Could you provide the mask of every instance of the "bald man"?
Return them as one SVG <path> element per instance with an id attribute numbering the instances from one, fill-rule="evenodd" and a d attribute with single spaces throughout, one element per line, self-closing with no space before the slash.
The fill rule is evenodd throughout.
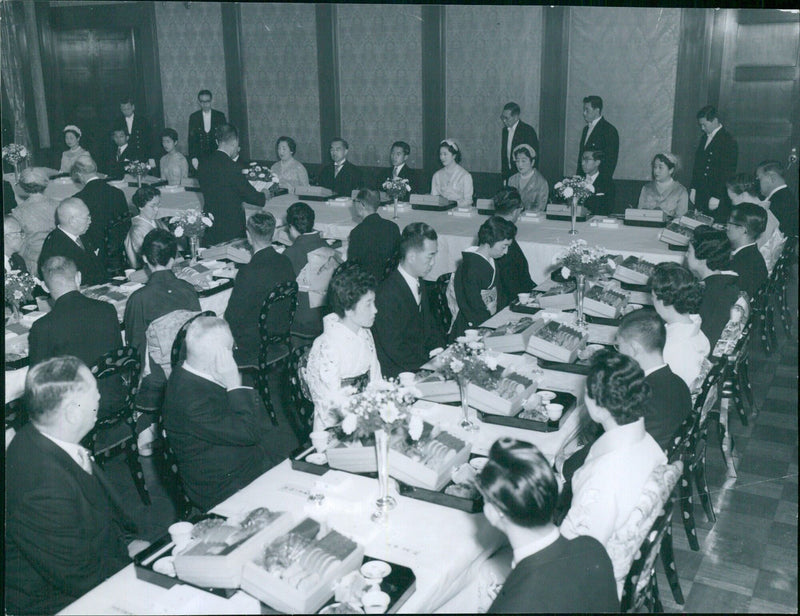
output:
<path id="1" fill-rule="evenodd" d="M 85 203 L 79 199 L 74 197 L 66 199 L 59 204 L 56 213 L 57 227 L 49 233 L 43 244 L 38 263 L 40 278 L 42 274 L 42 266 L 50 258 L 56 256 L 66 257 L 74 262 L 81 274 L 82 283 L 86 285 L 94 285 L 104 283 L 108 278 L 102 263 L 97 255 L 98 251 L 85 235 L 92 221 L 89 210 Z"/>
<path id="2" fill-rule="evenodd" d="M 252 481 L 279 462 L 283 456 L 268 444 L 271 437 L 266 427 L 272 424 L 252 388 L 243 386 L 233 354 L 234 341 L 228 325 L 223 319 L 215 317 L 201 317 L 194 320 L 186 332 L 186 361 L 173 371 L 168 381 L 163 410 L 164 423 L 170 444 L 177 458 L 179 471 L 188 496 L 201 510 L 208 510 Z"/>

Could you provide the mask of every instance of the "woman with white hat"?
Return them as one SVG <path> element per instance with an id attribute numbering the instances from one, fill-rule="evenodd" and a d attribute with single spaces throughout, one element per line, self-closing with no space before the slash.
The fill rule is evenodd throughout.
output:
<path id="1" fill-rule="evenodd" d="M 662 209 L 669 217 L 680 217 L 688 211 L 688 193 L 686 188 L 673 178 L 679 166 L 677 157 L 670 153 L 659 153 L 652 159 L 651 166 L 653 180 L 642 187 L 638 205 L 638 209 Z"/>
<path id="2" fill-rule="evenodd" d="M 89 155 L 89 152 L 80 146 L 80 141 L 82 134 L 81 129 L 74 125 L 67 125 L 63 130 L 65 142 L 68 148 L 62 155 L 61 163 L 59 173 L 69 173 L 74 163 L 83 155 Z"/>
<path id="3" fill-rule="evenodd" d="M 439 157 L 443 167 L 435 173 L 432 179 L 431 194 L 441 196 L 452 201 L 456 201 L 459 206 L 473 206 L 473 182 L 470 173 L 460 166 L 461 152 L 457 143 L 449 138 L 442 141 L 439 145 Z"/>

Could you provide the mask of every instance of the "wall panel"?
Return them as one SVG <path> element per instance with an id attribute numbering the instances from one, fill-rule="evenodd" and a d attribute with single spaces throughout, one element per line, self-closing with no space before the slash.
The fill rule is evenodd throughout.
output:
<path id="1" fill-rule="evenodd" d="M 320 163 L 319 100 L 317 80 L 317 65 L 315 9 L 313 4 L 241 3 L 242 36 L 242 58 L 248 114 L 251 158 L 276 160 L 274 145 L 279 136 L 288 135 L 297 142 L 296 158 L 301 162 Z"/>
<path id="2" fill-rule="evenodd" d="M 357 5 L 341 4 L 337 6 L 338 21 L 337 25 L 338 57 L 339 63 L 342 135 L 351 145 L 349 159 L 356 164 L 371 166 L 388 166 L 391 142 L 398 140 L 406 141 L 413 148 L 408 164 L 416 169 L 422 166 L 422 154 L 421 10 L 419 6 L 403 5 Z"/>
<path id="3" fill-rule="evenodd" d="M 463 150 L 463 166 L 470 171 L 500 173 L 501 123 L 499 118 L 504 103 L 513 100 L 523 108 L 521 118 L 540 132 L 538 124 L 543 20 L 541 7 L 527 6 L 447 6 L 446 8 L 446 64 L 447 86 L 446 123 L 448 136 L 459 142 Z"/>
<path id="4" fill-rule="evenodd" d="M 186 154 L 188 120 L 189 114 L 198 109 L 197 92 L 201 89 L 210 89 L 214 97 L 214 107 L 228 114 L 220 2 L 192 2 L 187 9 L 182 2 L 160 1 L 155 4 L 164 113 L 164 125 L 179 131 L 179 149 Z"/>
<path id="5" fill-rule="evenodd" d="M 593 93 L 604 99 L 604 115 L 620 132 L 620 153 L 615 179 L 650 179 L 650 160 L 658 152 L 671 148 L 678 46 L 680 31 L 680 8 L 615 8 L 571 7 L 570 41 L 565 154 L 565 173 L 574 174 L 583 121 L 582 114 L 582 98 Z"/>

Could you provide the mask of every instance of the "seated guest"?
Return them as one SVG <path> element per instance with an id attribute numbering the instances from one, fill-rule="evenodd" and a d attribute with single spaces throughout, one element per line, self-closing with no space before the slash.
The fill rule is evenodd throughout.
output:
<path id="1" fill-rule="evenodd" d="M 262 307 L 270 292 L 277 285 L 295 279 L 292 264 L 285 255 L 277 253 L 272 246 L 272 239 L 276 225 L 274 216 L 268 212 L 257 212 L 247 220 L 246 236 L 253 250 L 253 255 L 250 262 L 241 266 L 235 279 L 235 283 L 225 313 L 225 319 L 228 323 L 237 346 L 234 355 L 239 366 L 257 366 L 260 346 L 259 325 L 259 317 Z"/>
<path id="2" fill-rule="evenodd" d="M 354 201 L 355 214 L 362 220 L 350 233 L 348 245 L 347 260 L 359 263 L 365 271 L 373 276 L 377 282 L 383 280 L 388 261 L 394 254 L 400 241 L 400 232 L 396 223 L 382 218 L 377 211 L 380 204 L 380 197 L 378 192 L 370 189 L 361 189 Z"/>
<path id="3" fill-rule="evenodd" d="M 622 353 L 634 359 L 644 372 L 645 380 L 650 385 L 651 395 L 644 409 L 645 428 L 662 449 L 667 449 L 681 424 L 691 412 L 692 406 L 691 394 L 687 385 L 681 378 L 674 374 L 663 358 L 663 350 L 666 339 L 666 331 L 663 321 L 652 309 L 644 308 L 632 312 L 624 316 L 617 331 L 615 347 Z"/>
<path id="4" fill-rule="evenodd" d="M 24 232 L 24 241 L 21 252 L 29 271 L 36 271 L 39 256 L 44 241 L 47 236 L 55 227 L 55 213 L 59 202 L 45 195 L 44 192 L 50 181 L 42 168 L 29 167 L 23 170 L 20 175 L 20 185 L 24 198 L 10 214 L 20 223 Z"/>
<path id="5" fill-rule="evenodd" d="M 167 386 L 163 412 L 165 429 L 176 457 L 183 484 L 190 499 L 204 510 L 211 508 L 251 482 L 280 461 L 280 457 L 269 449 L 267 425 L 271 425 L 252 388 L 242 386 L 241 376 L 233 356 L 233 338 L 225 321 L 216 317 L 200 317 L 193 321 L 186 331 L 186 361 L 171 373 Z"/>
<path id="6" fill-rule="evenodd" d="M 245 237 L 245 214 L 242 206 L 243 202 L 262 207 L 266 201 L 266 193 L 257 191 L 246 179 L 240 166 L 234 161 L 240 152 L 238 130 L 232 124 L 224 124 L 216 128 L 218 149 L 206 157 L 200 159 L 197 175 L 204 199 L 204 211 L 212 213 L 214 217 L 214 225 L 205 231 L 204 240 L 205 245 L 212 245 L 238 238 Z"/>
<path id="7" fill-rule="evenodd" d="M 782 252 L 786 237 L 780 228 L 780 223 L 771 210 L 769 200 L 761 201 L 758 184 L 750 174 L 740 173 L 727 181 L 726 186 L 728 196 L 733 208 L 743 203 L 753 203 L 765 209 L 767 213 L 766 228 L 756 241 L 759 250 L 764 258 L 769 273 Z"/>
<path id="8" fill-rule="evenodd" d="M 320 170 L 319 185 L 329 189 L 336 195 L 350 197 L 353 190 L 359 188 L 362 183 L 362 174 L 360 168 L 347 160 L 349 145 L 344 139 L 337 137 L 332 140 L 330 146 L 330 154 L 332 162 L 327 164 Z"/>
<path id="9" fill-rule="evenodd" d="M 542 211 L 546 209 L 549 193 L 548 182 L 544 177 L 534 166 L 537 159 L 536 151 L 529 144 L 521 144 L 514 149 L 513 154 L 515 163 L 518 171 L 508 179 L 508 187 L 518 190 L 522 201 L 523 209 L 530 211 Z"/>
<path id="10" fill-rule="evenodd" d="M 23 246 L 26 235 L 17 219 L 11 216 L 4 216 L 4 272 L 18 271 L 24 273 L 28 272 L 25 261 L 19 253 Z"/>
<path id="11" fill-rule="evenodd" d="M 587 150 L 582 154 L 581 161 L 583 171 L 582 175 L 588 183 L 594 187 L 594 194 L 586 199 L 583 204 L 593 215 L 607 215 L 613 212 L 615 196 L 615 187 L 611 176 L 600 172 L 601 164 L 605 157 L 605 153 L 600 150 Z"/>
<path id="12" fill-rule="evenodd" d="M 410 145 L 403 141 L 397 141 L 392 144 L 390 151 L 390 159 L 393 166 L 384 170 L 378 175 L 377 190 L 383 190 L 383 183 L 388 180 L 398 178 L 407 179 L 412 193 L 419 190 L 416 171 L 405 165 L 411 151 Z"/>
<path id="13" fill-rule="evenodd" d="M 86 234 L 95 249 L 99 251 L 98 255 L 105 268 L 112 271 L 124 270 L 124 240 L 130 226 L 130 213 L 125 195 L 122 190 L 110 185 L 99 177 L 96 165 L 92 159 L 84 157 L 80 159 L 72 166 L 72 179 L 84 187 L 74 196 L 86 204 L 91 215 L 91 222 Z"/>
<path id="14" fill-rule="evenodd" d="M 638 205 L 638 209 L 661 209 L 670 217 L 680 217 L 688 211 L 688 190 L 673 178 L 677 168 L 677 159 L 673 153 L 659 153 L 652 159 L 651 166 L 653 180 L 643 186 L 640 193 Z"/>
<path id="15" fill-rule="evenodd" d="M 457 143 L 452 139 L 446 139 L 439 144 L 439 158 L 443 168 L 434 173 L 431 186 L 431 194 L 435 196 L 441 196 L 451 201 L 455 201 L 460 207 L 471 207 L 473 203 L 473 183 L 471 174 L 464 169 L 460 164 L 462 157 L 461 151 Z"/>
<path id="16" fill-rule="evenodd" d="M 81 129 L 74 125 L 68 125 L 63 129 L 64 139 L 68 149 L 62 153 L 59 173 L 69 173 L 74 163 L 82 156 L 90 156 L 89 152 L 80 146 L 80 141 L 82 134 Z"/>
<path id="17" fill-rule="evenodd" d="M 689 269 L 703 284 L 702 300 L 699 309 L 701 320 L 701 329 L 708 339 L 713 350 L 730 317 L 730 312 L 740 293 L 738 273 L 731 271 L 731 246 L 725 231 L 717 230 L 704 224 L 695 229 L 688 249 L 686 262 Z"/>
<path id="18" fill-rule="evenodd" d="M 84 202 L 75 197 L 66 199 L 60 203 L 56 211 L 56 217 L 57 227 L 49 233 L 43 244 L 38 263 L 39 273 L 41 277 L 42 266 L 50 257 L 57 256 L 67 257 L 75 263 L 81 273 L 82 283 L 86 285 L 95 285 L 105 282 L 108 278 L 102 263 L 97 255 L 98 249 L 94 248 L 89 238 L 85 235 L 91 223 L 92 219 L 89 210 Z"/>
<path id="19" fill-rule="evenodd" d="M 331 280 L 329 291 L 329 301 L 333 312 L 324 318 L 324 333 L 315 340 L 309 354 L 305 375 L 315 407 L 314 430 L 323 430 L 337 424 L 340 419 L 332 409 L 345 399 L 350 390 L 362 391 L 370 381 L 381 380 L 381 371 L 371 330 L 377 311 L 375 304 L 375 279 L 359 266 L 348 261 L 338 267 Z"/>
<path id="20" fill-rule="evenodd" d="M 376 295 L 376 305 L 378 312 L 372 330 L 383 376 L 387 378 L 395 378 L 402 371 L 416 372 L 429 358 L 429 351 L 444 345 L 444 334 L 432 314 L 426 286 L 419 283 L 432 269 L 438 250 L 437 234 L 433 228 L 424 223 L 417 222 L 407 225 L 402 233 L 399 248 L 399 266 L 379 285 Z"/>
<path id="21" fill-rule="evenodd" d="M 129 136 L 124 127 L 115 127 L 111 133 L 111 137 L 114 144 L 113 153 L 107 162 L 105 168 L 106 173 L 111 180 L 121 180 L 126 174 L 125 167 L 128 162 L 135 161 L 147 161 L 147 155 L 129 142 Z"/>
<path id="22" fill-rule="evenodd" d="M 487 463 L 477 477 L 476 484 L 484 499 L 483 512 L 489 522 L 506 535 L 513 551 L 512 571 L 487 612 L 517 614 L 535 612 L 568 613 L 588 613 L 617 612 L 619 607 L 612 564 L 602 544 L 594 538 L 583 533 L 570 539 L 561 534 L 552 521 L 558 497 L 558 485 L 546 459 L 533 444 L 503 437 L 492 445 Z"/>
<path id="23" fill-rule="evenodd" d="M 180 185 L 185 178 L 188 178 L 189 171 L 188 162 L 182 153 L 175 148 L 178 142 L 178 132 L 171 128 L 166 128 L 161 135 L 161 141 L 163 149 L 166 153 L 161 157 L 159 165 L 160 171 L 160 177 L 167 179 L 169 185 Z"/>
<path id="24" fill-rule="evenodd" d="M 571 506 L 560 528 L 561 534 L 568 539 L 584 535 L 592 536 L 605 546 L 613 535 L 628 519 L 640 499 L 643 488 L 649 476 L 656 467 L 667 462 L 665 454 L 653 438 L 646 432 L 644 417 L 650 390 L 642 370 L 631 357 L 609 350 L 594 353 L 587 378 L 584 402 L 590 417 L 604 428 L 604 432 L 593 444 L 582 467 L 576 471 L 573 480 L 573 497 Z M 628 563 L 613 562 L 617 581 L 628 572 L 622 571 Z"/>
<path id="25" fill-rule="evenodd" d="M 160 202 L 160 190 L 149 185 L 144 185 L 132 195 L 132 202 L 139 212 L 131 221 L 131 227 L 125 239 L 124 245 L 127 258 L 131 266 L 136 269 L 143 266 L 139 256 L 144 238 L 151 231 L 155 229 L 166 229 L 158 217 Z"/>
<path id="26" fill-rule="evenodd" d="M 760 163 L 756 171 L 756 177 L 759 183 L 760 190 L 765 200 L 770 204 L 768 208 L 780 222 L 780 231 L 785 235 L 798 237 L 798 202 L 796 197 L 787 186 L 784 178 L 786 173 L 783 165 L 779 161 L 769 160 Z"/>
<path id="27" fill-rule="evenodd" d="M 131 294 L 125 306 L 124 321 L 127 343 L 139 352 L 144 365 L 147 352 L 146 332 L 148 327 L 154 320 L 175 310 L 201 311 L 197 292 L 189 282 L 178 279 L 172 271 L 177 252 L 177 242 L 173 235 L 166 230 L 156 229 L 148 233 L 143 240 L 140 257 L 148 276 L 147 284 Z M 156 411 L 160 408 L 166 376 L 160 366 L 155 362 L 148 361 L 150 373 L 144 376 L 137 396 L 137 408 L 148 411 Z"/>
<path id="28" fill-rule="evenodd" d="M 478 246 L 468 248 L 462 252 L 462 260 L 454 274 L 452 282 L 456 303 L 453 323 L 450 336 L 454 338 L 462 335 L 466 329 L 477 327 L 497 312 L 498 298 L 497 276 L 495 260 L 505 256 L 516 233 L 515 224 L 498 216 L 493 216 L 482 224 L 478 232 Z"/>
<path id="29" fill-rule="evenodd" d="M 278 177 L 281 188 L 285 188 L 293 195 L 296 191 L 296 187 L 309 186 L 309 179 L 307 171 L 303 164 L 302 164 L 294 158 L 297 146 L 295 141 L 291 137 L 281 136 L 276 143 L 276 154 L 279 160 L 271 167 L 271 172 Z"/>
<path id="30" fill-rule="evenodd" d="M 95 425 L 100 397 L 94 377 L 79 359 L 67 356 L 54 358 L 32 367 L 26 376 L 25 399 L 30 422 L 20 429 L 6 451 L 6 483 L 5 585 L 6 611 L 15 614 L 52 614 L 67 606 L 128 564 L 130 554 L 147 545 L 137 541 L 126 547 L 135 529 L 101 469 L 93 463 L 88 451 L 79 444 Z"/>
<path id="31" fill-rule="evenodd" d="M 664 320 L 666 329 L 666 340 L 663 352 L 664 359 L 674 373 L 681 377 L 690 389 L 701 372 L 703 361 L 711 351 L 709 340 L 701 330 L 701 317 L 697 314 L 702 300 L 702 289 L 689 270 L 677 263 L 659 263 L 649 281 L 654 308 L 660 317 Z"/>
<path id="32" fill-rule="evenodd" d="M 313 338 L 322 333 L 322 323 L 323 309 L 326 304 L 327 287 L 334 270 L 341 262 L 335 250 L 331 249 L 321 237 L 319 231 L 314 231 L 315 212 L 307 203 L 297 202 L 288 207 L 285 219 L 289 236 L 294 243 L 284 251 L 284 255 L 289 259 L 298 282 L 298 302 L 291 333 L 304 338 Z"/>
<path id="33" fill-rule="evenodd" d="M 515 238 L 514 238 L 509 246 L 506 254 L 495 260 L 497 276 L 498 300 L 498 311 L 503 308 L 516 298 L 518 293 L 529 292 L 537 285 L 531 279 L 527 260 Z M 502 190 L 493 197 L 495 215 L 515 224 L 523 210 L 520 196 L 516 189 L 510 188 Z"/>
<path id="34" fill-rule="evenodd" d="M 731 269 L 739 275 L 739 287 L 748 294 L 750 298 L 754 298 L 761 286 L 767 281 L 768 273 L 764 259 L 757 247 L 756 241 L 762 234 L 766 228 L 767 212 L 757 204 L 743 203 L 733 207 L 727 226 L 727 235 L 732 247 L 731 260 Z"/>

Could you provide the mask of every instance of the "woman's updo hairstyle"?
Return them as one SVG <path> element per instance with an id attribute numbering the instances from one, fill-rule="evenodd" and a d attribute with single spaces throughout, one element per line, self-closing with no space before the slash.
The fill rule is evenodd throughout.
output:
<path id="1" fill-rule="evenodd" d="M 731 264 L 731 253 L 732 247 L 725 231 L 715 229 L 707 225 L 699 225 L 694 231 L 691 242 L 696 258 L 700 260 L 705 260 L 707 267 L 713 270 L 725 270 L 730 268 Z"/>
<path id="2" fill-rule="evenodd" d="M 457 143 L 453 140 L 448 138 L 439 143 L 439 149 L 443 148 L 447 148 L 453 155 L 456 163 L 460 163 L 462 158 L 461 152 L 459 147 Z"/>
<path id="3" fill-rule="evenodd" d="M 492 445 L 489 454 L 488 461 L 476 478 L 476 485 L 486 501 L 491 503 L 504 515 L 517 525 L 525 527 L 537 527 L 551 522 L 558 499 L 558 486 L 551 467 L 537 447 L 527 442 L 511 438 L 501 438 Z"/>
<path id="4" fill-rule="evenodd" d="M 688 269 L 676 263 L 666 262 L 657 265 L 650 279 L 649 284 L 656 297 L 666 306 L 673 306 L 679 314 L 694 314 L 698 312 L 702 298 L 702 286 Z"/>
<path id="5" fill-rule="evenodd" d="M 369 292 L 376 290 L 376 283 L 374 277 L 368 273 L 358 264 L 350 260 L 341 264 L 334 272 L 328 288 L 328 297 L 332 311 L 341 318 L 345 317 L 345 312 L 354 308 L 359 301 Z"/>
<path id="6" fill-rule="evenodd" d="M 632 358 L 613 350 L 600 350 L 592 356 L 586 383 L 586 395 L 600 407 L 610 412 L 618 425 L 630 424 L 643 416 L 645 406 L 650 399 L 651 389 L 639 364 Z"/>
<path id="7" fill-rule="evenodd" d="M 517 228 L 513 223 L 499 216 L 492 216 L 483 223 L 479 229 L 478 234 L 478 245 L 488 244 L 490 246 L 498 242 L 506 240 L 512 240 L 516 237 Z"/>
<path id="8" fill-rule="evenodd" d="M 748 194 L 756 200 L 759 198 L 759 188 L 758 184 L 752 175 L 745 173 L 738 173 L 729 179 L 726 183 L 726 188 L 736 195 Z"/>

